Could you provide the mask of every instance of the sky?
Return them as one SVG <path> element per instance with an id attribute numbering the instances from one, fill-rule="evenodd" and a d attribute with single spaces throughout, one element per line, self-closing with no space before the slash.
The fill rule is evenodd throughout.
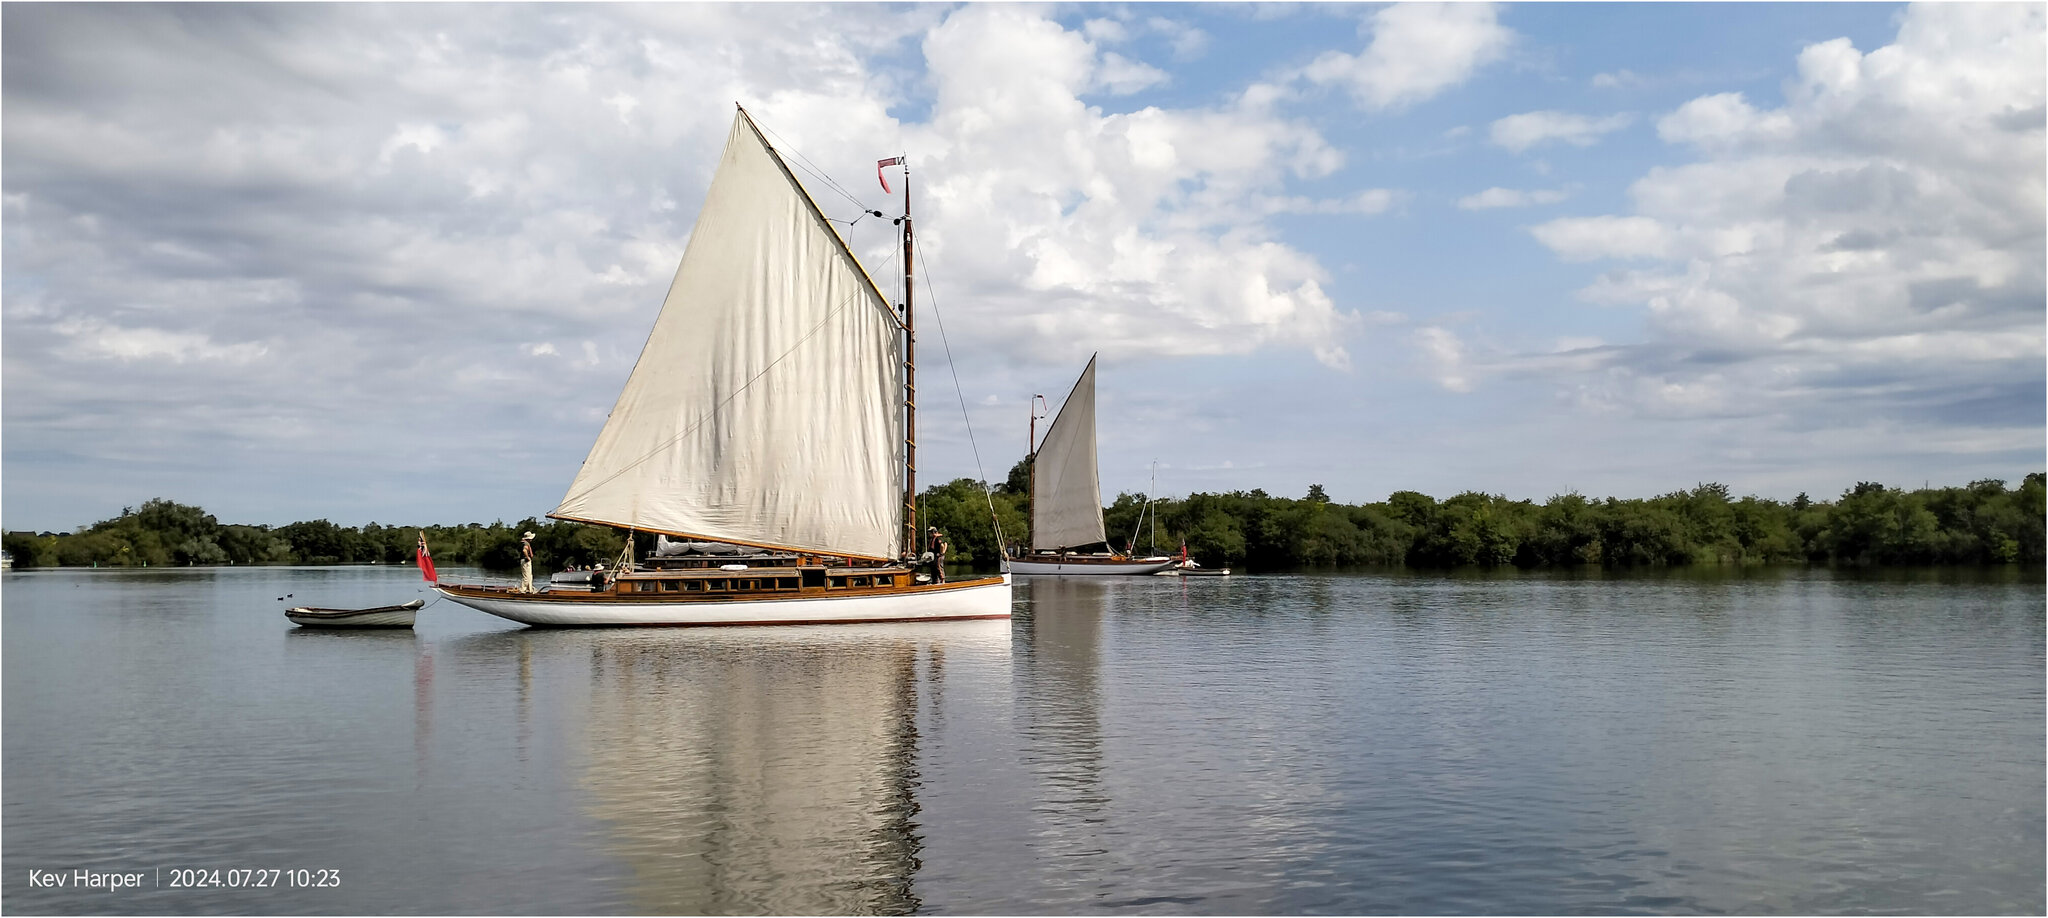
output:
<path id="1" fill-rule="evenodd" d="M 1001 477 L 1025 454 L 1031 395 L 1058 402 L 1095 354 L 1103 497 L 1254 489 L 1367 503 L 1397 492 L 1644 497 L 1719 481 L 1738 495 L 1832 498 L 1861 480 L 1912 488 L 2021 477 L 2046 466 L 2044 7 L 2040 4 L 1730 4 L 203 5 L 5 4 L 0 16 L 0 526 L 64 532 L 158 497 L 201 506 L 227 523 L 453 524 L 540 517 L 559 503 L 634 364 L 688 239 L 737 102 L 756 116 L 878 279 L 900 269 L 892 227 L 861 212 L 903 207 L 874 180 L 876 159 L 907 155 L 919 235 L 920 482 Z"/>

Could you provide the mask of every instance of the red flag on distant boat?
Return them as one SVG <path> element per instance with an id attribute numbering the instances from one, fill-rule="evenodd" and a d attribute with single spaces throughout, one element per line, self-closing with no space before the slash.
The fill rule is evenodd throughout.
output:
<path id="1" fill-rule="evenodd" d="M 437 575 L 431 558 L 423 531 L 420 531 L 417 552 L 417 564 L 425 581 L 437 583 Z"/>
<path id="2" fill-rule="evenodd" d="M 892 193 L 882 170 L 888 167 L 902 164 L 903 158 L 899 156 L 878 161 L 877 168 L 878 179 L 885 193 Z"/>

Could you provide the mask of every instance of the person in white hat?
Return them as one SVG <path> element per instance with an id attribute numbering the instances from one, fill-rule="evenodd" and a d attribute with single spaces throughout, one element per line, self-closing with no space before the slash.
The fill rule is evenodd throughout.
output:
<path id="1" fill-rule="evenodd" d="M 525 593 L 534 593 L 532 570 L 534 556 L 532 541 L 535 537 L 534 532 L 528 531 L 522 535 L 521 556 L 521 583 L 518 591 Z"/>

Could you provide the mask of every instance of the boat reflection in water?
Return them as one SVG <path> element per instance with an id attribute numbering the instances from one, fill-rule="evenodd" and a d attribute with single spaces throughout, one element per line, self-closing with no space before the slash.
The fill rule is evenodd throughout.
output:
<path id="1" fill-rule="evenodd" d="M 1085 884 L 1088 871 L 1075 871 L 1071 865 L 1094 863 L 1084 859 L 1108 852 L 1107 826 L 1109 795 L 1104 783 L 1101 665 L 1101 647 L 1111 585 L 1098 578 L 1035 578 L 1028 584 L 1031 615 L 1019 619 L 1020 655 L 1028 659 L 1018 692 L 1032 700 L 1019 711 L 1025 733 L 1024 764 L 1035 779 L 1038 797 L 1033 816 L 1034 845 L 1041 858 L 1051 855 L 1070 870 L 1064 884 Z"/>
<path id="2" fill-rule="evenodd" d="M 643 913 L 904 914 L 920 908 L 912 883 L 921 843 L 915 825 L 920 705 L 931 706 L 951 663 L 966 665 L 975 678 L 1009 679 L 1010 621 L 980 621 L 758 628 L 534 632 L 504 635 L 532 649 L 534 661 L 518 669 L 523 699 L 530 679 L 589 686 L 588 703 L 562 713 L 583 722 L 580 779 L 585 814 L 598 822 L 593 847 L 625 870 L 620 909 Z M 564 666 L 588 669 L 585 680 L 560 671 Z"/>

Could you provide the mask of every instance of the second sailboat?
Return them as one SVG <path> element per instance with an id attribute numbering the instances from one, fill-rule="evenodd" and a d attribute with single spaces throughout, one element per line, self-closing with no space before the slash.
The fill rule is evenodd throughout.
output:
<path id="1" fill-rule="evenodd" d="M 1007 557 L 1003 569 L 1009 573 L 1045 575 L 1145 575 L 1173 567 L 1179 562 L 1168 556 L 1136 558 L 1114 551 L 1107 538 L 1100 498 L 1095 417 L 1095 356 L 1088 364 L 1061 407 L 1041 444 L 1030 455 L 1030 531 L 1025 549 Z"/>

